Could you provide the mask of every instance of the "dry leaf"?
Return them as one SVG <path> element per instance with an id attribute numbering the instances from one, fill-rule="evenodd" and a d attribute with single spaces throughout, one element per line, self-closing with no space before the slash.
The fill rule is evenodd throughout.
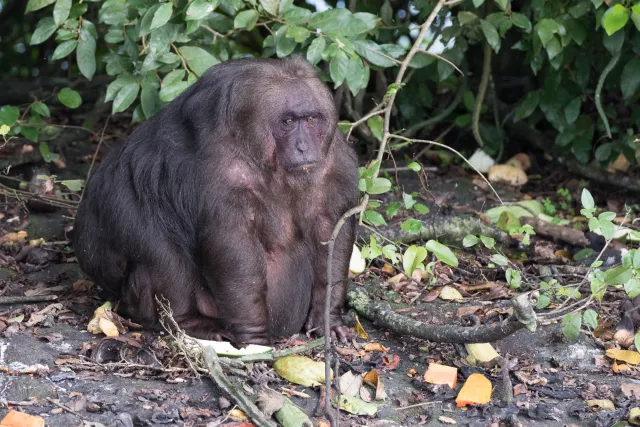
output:
<path id="1" fill-rule="evenodd" d="M 634 383 L 625 383 L 621 385 L 621 390 L 625 396 L 630 398 L 632 397 L 636 399 L 636 400 L 640 400 L 640 384 Z"/>
<path id="2" fill-rule="evenodd" d="M 529 155 L 525 153 L 519 153 L 514 156 L 505 162 L 506 165 L 514 166 L 526 171 L 531 168 L 531 160 Z"/>
<path id="3" fill-rule="evenodd" d="M 504 182 L 513 186 L 520 186 L 525 184 L 528 180 L 527 174 L 521 168 L 508 165 L 496 165 L 489 168 L 488 175 L 488 180 L 493 183 L 498 182 Z"/>
<path id="4" fill-rule="evenodd" d="M 459 407 L 463 407 L 469 405 L 485 404 L 491 401 L 492 384 L 483 374 L 474 373 L 469 376 L 456 398 L 456 405 Z"/>
<path id="5" fill-rule="evenodd" d="M 354 328 L 353 328 L 356 332 L 360 338 L 364 339 L 368 339 L 368 335 L 359 321 L 359 319 L 357 315 L 356 316 L 356 324 Z"/>
<path id="6" fill-rule="evenodd" d="M 589 407 L 595 407 L 607 410 L 615 410 L 615 406 L 613 402 L 611 400 L 607 399 L 600 399 L 598 400 L 587 400 L 586 402 Z"/>
<path id="7" fill-rule="evenodd" d="M 640 353 L 633 351 L 629 350 L 613 349 L 608 349 L 606 352 L 606 356 L 615 360 L 623 361 L 627 363 L 635 365 L 640 364 Z"/>
<path id="8" fill-rule="evenodd" d="M 87 280 L 79 280 L 75 282 L 74 282 L 72 286 L 73 291 L 78 292 L 86 292 L 92 288 L 94 284 L 91 281 Z"/>
<path id="9" fill-rule="evenodd" d="M 445 424 L 456 424 L 456 421 L 452 418 L 445 416 L 439 416 L 439 421 Z"/>
<path id="10" fill-rule="evenodd" d="M 364 346 L 364 350 L 368 352 L 388 352 L 389 348 L 382 346 L 382 344 L 375 342 L 377 343 L 368 343 Z"/>
<path id="11" fill-rule="evenodd" d="M 625 364 L 619 364 L 614 361 L 612 367 L 612 371 L 615 373 L 619 373 L 625 371 L 630 371 L 631 369 L 632 368 Z"/>
<path id="12" fill-rule="evenodd" d="M 400 358 L 397 354 L 393 354 L 393 355 L 383 357 L 383 364 L 392 370 L 397 368 L 399 364 L 400 360 Z"/>
<path id="13" fill-rule="evenodd" d="M 354 396 L 358 393 L 363 382 L 362 376 L 358 375 L 354 375 L 352 371 L 348 371 L 341 376 L 339 381 L 340 389 L 341 394 L 350 396 Z"/>
<path id="14" fill-rule="evenodd" d="M 459 301 L 463 299 L 463 297 L 459 291 L 453 287 L 448 285 L 442 288 L 439 295 L 440 299 L 447 301 Z"/>
<path id="15" fill-rule="evenodd" d="M 107 336 L 119 336 L 119 332 L 117 326 L 110 320 L 104 317 L 100 317 L 98 321 L 98 325 L 101 331 Z"/>
<path id="16" fill-rule="evenodd" d="M 382 383 L 380 380 L 378 372 L 374 369 L 370 370 L 364 377 L 364 382 L 373 386 L 376 390 L 375 400 L 384 400 L 387 396 Z"/>
<path id="17" fill-rule="evenodd" d="M 450 366 L 434 363 L 430 363 L 427 370 L 424 375 L 424 380 L 429 383 L 434 384 L 448 384 L 451 389 L 455 389 L 457 382 L 457 368 Z"/>

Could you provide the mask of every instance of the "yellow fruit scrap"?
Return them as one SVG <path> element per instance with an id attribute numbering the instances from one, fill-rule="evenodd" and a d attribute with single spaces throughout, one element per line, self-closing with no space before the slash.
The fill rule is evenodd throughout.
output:
<path id="1" fill-rule="evenodd" d="M 469 376 L 456 398 L 456 405 L 459 407 L 463 407 L 468 405 L 485 404 L 491 402 L 492 385 L 490 381 L 484 376 L 482 374 L 474 373 Z"/>

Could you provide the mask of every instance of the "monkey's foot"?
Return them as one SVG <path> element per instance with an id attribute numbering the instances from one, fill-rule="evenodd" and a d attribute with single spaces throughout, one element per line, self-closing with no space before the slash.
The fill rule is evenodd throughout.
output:
<path id="1" fill-rule="evenodd" d="M 357 333 L 343 323 L 339 316 L 335 315 L 331 315 L 331 338 L 334 340 L 339 340 L 343 343 L 347 343 L 348 341 L 357 337 Z M 305 330 L 308 332 L 313 332 L 319 336 L 324 336 L 324 323 L 323 316 L 319 314 L 310 316 L 305 325 Z"/>

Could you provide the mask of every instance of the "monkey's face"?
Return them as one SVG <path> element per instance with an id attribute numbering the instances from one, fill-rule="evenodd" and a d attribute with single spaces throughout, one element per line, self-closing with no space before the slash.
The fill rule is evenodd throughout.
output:
<path id="1" fill-rule="evenodd" d="M 332 116 L 327 109 L 327 102 L 323 99 L 319 99 L 319 93 L 303 83 L 297 83 L 282 94 L 283 106 L 275 115 L 271 133 L 275 144 L 274 150 L 275 160 L 280 167 L 289 173 L 304 172 L 310 172 L 322 165 L 331 137 L 330 133 L 332 128 L 331 124 Z"/>

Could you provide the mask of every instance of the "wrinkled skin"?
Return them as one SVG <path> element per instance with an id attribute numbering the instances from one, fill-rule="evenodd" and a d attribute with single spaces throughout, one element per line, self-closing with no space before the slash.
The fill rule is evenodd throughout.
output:
<path id="1" fill-rule="evenodd" d="M 298 59 L 277 60 L 245 59 L 218 64 L 166 107 L 160 115 L 139 125 L 121 147 L 110 153 L 90 178 L 74 224 L 73 242 L 79 264 L 85 273 L 112 297 L 120 298 L 120 312 L 152 328 L 159 324 L 155 296 L 167 298 L 178 324 L 190 335 L 204 339 L 228 340 L 240 347 L 249 343 L 268 344 L 306 330 L 322 335 L 326 279 L 327 242 L 335 224 L 344 212 L 357 204 L 357 158 L 337 126 L 337 116 L 330 93 L 305 61 Z M 356 227 L 352 218 L 343 227 L 334 248 L 331 306 L 332 335 L 344 340 L 354 335 L 339 319 L 345 302 L 348 268 Z"/>

